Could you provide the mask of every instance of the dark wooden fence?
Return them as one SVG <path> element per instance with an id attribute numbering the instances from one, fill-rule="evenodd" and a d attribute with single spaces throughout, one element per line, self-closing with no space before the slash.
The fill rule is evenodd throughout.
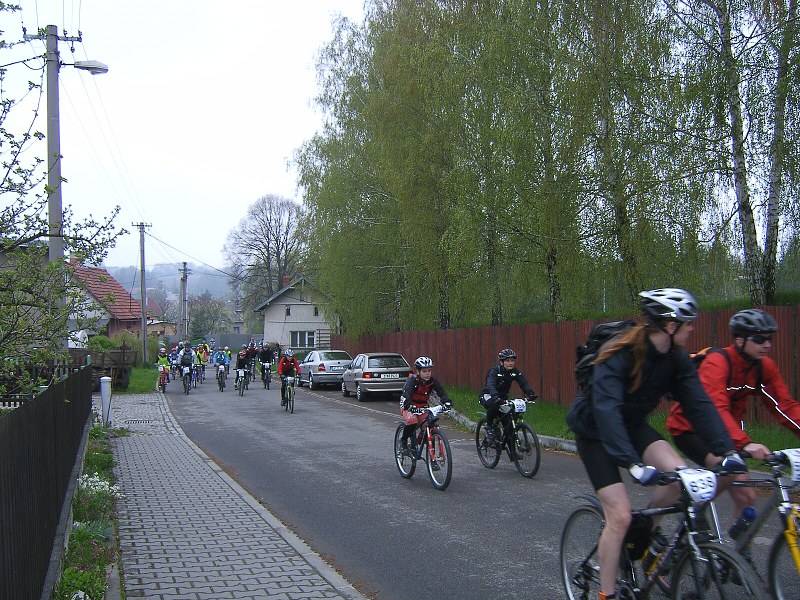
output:
<path id="1" fill-rule="evenodd" d="M 0 599 L 41 598 L 49 584 L 51 592 L 60 565 L 69 506 L 64 502 L 74 488 L 81 450 L 86 438 L 92 406 L 90 368 L 82 368 L 0 417 Z"/>
<path id="2" fill-rule="evenodd" d="M 412 362 L 419 354 L 434 358 L 436 376 L 446 385 L 468 387 L 476 391 L 482 388 L 487 370 L 496 360 L 498 349 L 512 347 L 519 355 L 518 365 L 543 401 L 568 406 L 578 392 L 573 373 L 576 347 L 583 343 L 592 327 L 601 321 L 572 321 L 444 330 L 399 332 L 380 335 L 366 335 L 356 340 L 341 336 L 332 336 L 332 347 L 346 350 L 353 355 L 360 352 L 379 351 L 399 352 Z M 773 341 L 771 356 L 777 363 L 791 392 L 796 399 L 800 385 L 798 369 L 798 334 L 800 330 L 800 305 L 763 307 L 776 318 L 780 328 Z M 734 309 L 704 313 L 695 323 L 695 330 L 690 340 L 691 350 L 711 346 L 725 346 L 731 343 L 727 325 Z M 755 418 L 763 418 L 762 411 L 756 410 Z"/>

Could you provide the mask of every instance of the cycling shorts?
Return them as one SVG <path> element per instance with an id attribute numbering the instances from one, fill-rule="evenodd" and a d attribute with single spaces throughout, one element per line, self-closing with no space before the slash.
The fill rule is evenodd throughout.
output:
<path id="1" fill-rule="evenodd" d="M 673 436 L 673 440 L 677 448 L 687 457 L 698 465 L 705 468 L 705 459 L 708 454 L 712 454 L 703 438 L 697 434 L 692 432 L 686 432 L 678 436 Z"/>
<path id="2" fill-rule="evenodd" d="M 622 479 L 618 465 L 606 451 L 601 441 L 583 438 L 578 436 L 576 440 L 577 451 L 583 463 L 595 491 L 616 483 L 621 483 Z M 633 430 L 627 430 L 630 440 L 637 453 L 641 456 L 652 443 L 664 439 L 659 433 L 648 424 L 645 423 Z"/>

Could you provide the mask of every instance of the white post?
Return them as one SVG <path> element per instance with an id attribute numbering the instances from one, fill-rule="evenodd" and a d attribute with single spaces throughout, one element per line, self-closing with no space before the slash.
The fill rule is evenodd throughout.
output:
<path id="1" fill-rule="evenodd" d="M 100 378 L 100 387 L 102 406 L 102 422 L 103 426 L 110 426 L 112 422 L 111 399 L 111 377 L 106 376 Z"/>

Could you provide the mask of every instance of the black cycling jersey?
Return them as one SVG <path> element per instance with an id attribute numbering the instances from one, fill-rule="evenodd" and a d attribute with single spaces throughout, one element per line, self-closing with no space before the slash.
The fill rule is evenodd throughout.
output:
<path id="1" fill-rule="evenodd" d="M 506 370 L 500 363 L 490 368 L 486 376 L 486 382 L 481 394 L 488 394 L 494 399 L 507 400 L 512 383 L 516 381 L 527 397 L 535 398 L 536 395 L 524 375 L 517 369 Z"/>

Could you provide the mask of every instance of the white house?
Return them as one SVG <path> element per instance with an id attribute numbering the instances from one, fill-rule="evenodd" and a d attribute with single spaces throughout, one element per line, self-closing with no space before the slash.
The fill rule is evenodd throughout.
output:
<path id="1" fill-rule="evenodd" d="M 263 338 L 266 343 L 277 342 L 283 348 L 301 349 L 310 348 L 326 348 L 330 346 L 331 327 L 323 314 L 319 305 L 324 297 L 304 276 L 299 276 L 254 308 L 254 312 L 260 312 L 264 317 Z"/>

